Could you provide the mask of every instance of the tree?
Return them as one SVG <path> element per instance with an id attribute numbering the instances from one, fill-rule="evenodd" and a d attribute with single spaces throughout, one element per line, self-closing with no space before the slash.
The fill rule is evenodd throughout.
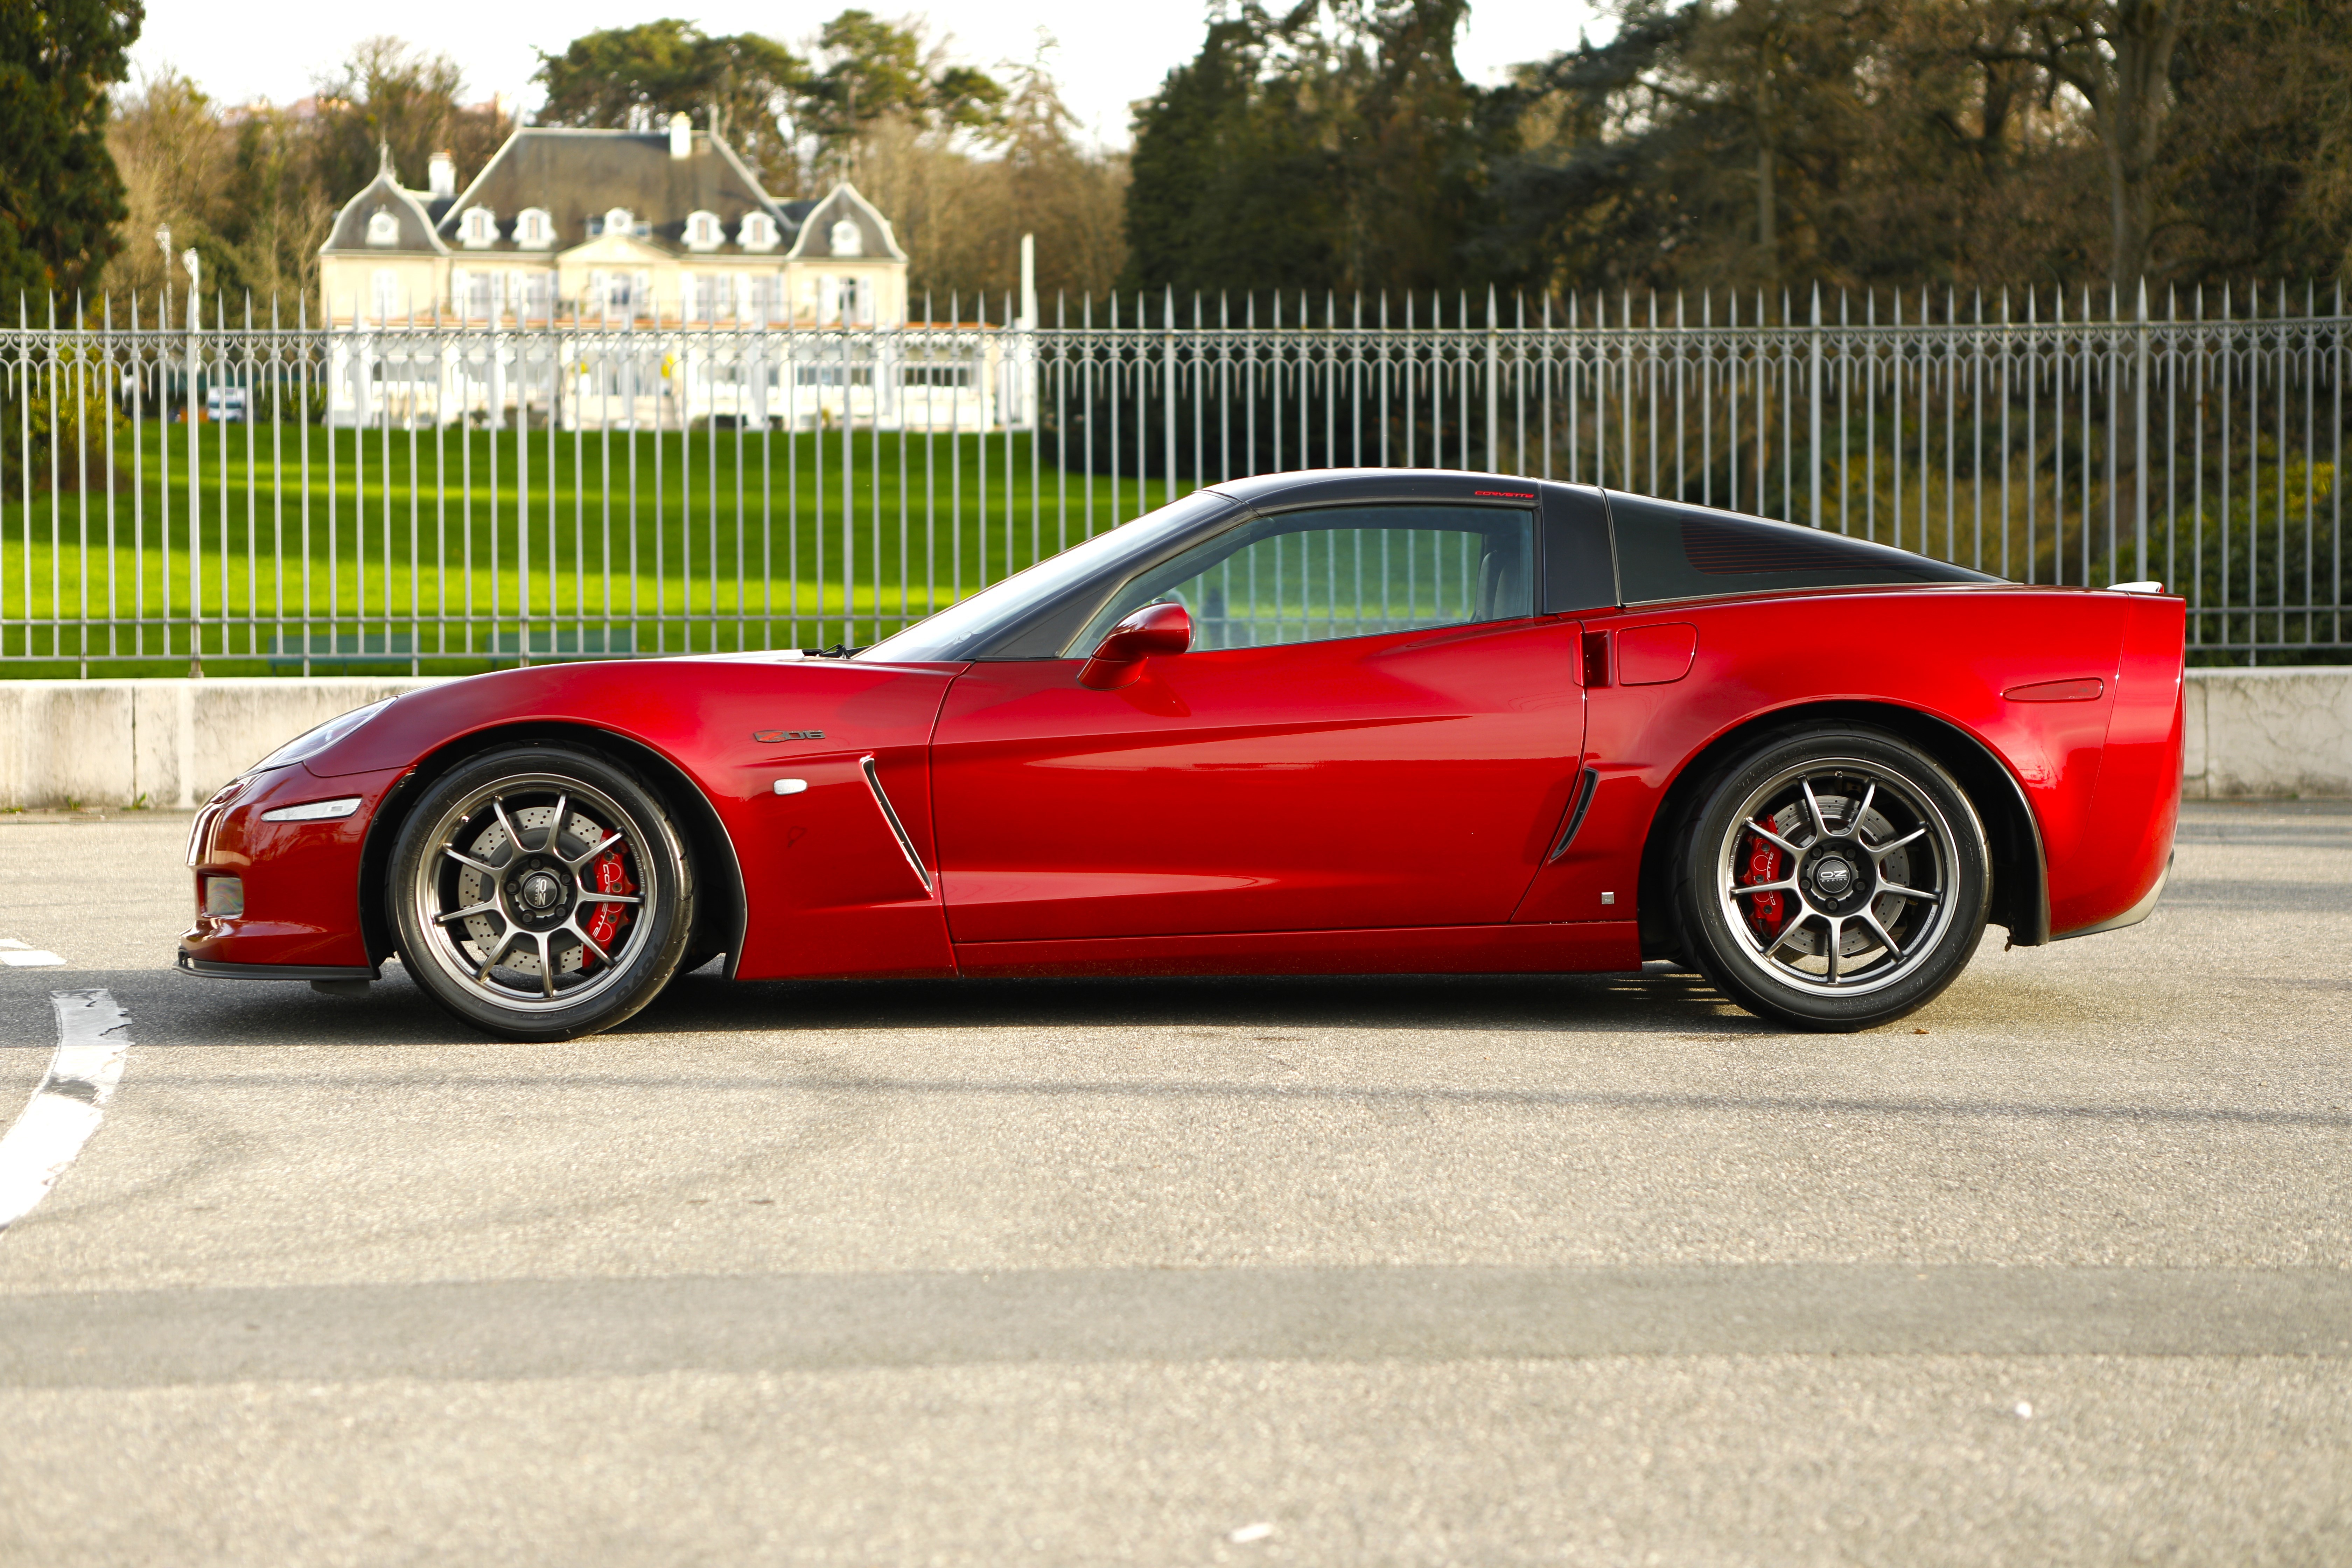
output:
<path id="1" fill-rule="evenodd" d="M 807 89 L 810 68 L 800 57 L 777 41 L 753 33 L 712 37 L 685 20 L 665 19 L 632 26 L 601 30 L 574 38 L 560 55 L 541 55 L 536 79 L 547 88 L 547 100 L 538 115 L 541 123 L 610 128 L 656 127 L 675 113 L 685 112 L 722 136 L 767 180 L 787 189 L 799 182 L 791 131 L 798 97 Z"/>
<path id="2" fill-rule="evenodd" d="M 122 242 L 117 228 L 126 210 L 122 184 L 105 142 L 110 85 L 128 76 L 127 54 L 144 19 L 141 0 L 6 0 L 0 4 L 0 297 L 25 291 L 76 291 L 91 282 Z"/>
<path id="3" fill-rule="evenodd" d="M 1885 61 L 1868 41 L 1885 33 L 1884 6 L 1872 0 L 1741 0 L 1727 8 L 1635 0 L 1612 42 L 1559 55 L 1521 79 L 1522 114 L 1564 100 L 1540 121 L 1552 135 L 1522 138 L 1523 151 L 1498 168 L 1496 207 L 1506 213 L 1498 247 L 1540 270 L 1543 249 L 1567 250 L 1570 273 L 1596 283 L 1691 284 L 1769 289 L 1829 268 L 1845 247 L 1842 218 L 1864 166 L 1894 152 L 1870 112 L 1869 66 Z"/>
<path id="4" fill-rule="evenodd" d="M 1021 236 L 1034 236 L 1041 304 L 1050 320 L 1055 295 L 1102 295 L 1117 282 L 1123 260 L 1120 219 L 1126 170 L 1123 157 L 1085 145 L 1045 65 L 1050 41 L 1031 63 L 1010 71 L 1003 127 L 990 156 L 958 132 L 897 113 L 867 127 L 856 151 L 858 184 L 889 216 L 910 258 L 909 283 L 918 299 L 928 294 L 942 314 L 953 300 L 968 311 L 975 295 L 986 299 L 993 320 L 1017 283 Z"/>
<path id="5" fill-rule="evenodd" d="M 152 296 L 168 283 L 165 258 L 150 238 L 160 226 L 170 228 L 174 256 L 183 249 L 197 250 L 206 281 L 236 288 L 234 247 L 226 237 L 235 133 L 222 122 L 219 108 L 192 80 L 167 65 L 118 100 L 108 129 L 109 149 L 124 184 L 126 202 L 121 237 L 125 242 L 105 273 L 108 289 Z"/>
<path id="6" fill-rule="evenodd" d="M 1130 284 L 1192 289 L 1416 289 L 1466 281 L 1462 246 L 1478 207 L 1486 159 L 1484 99 L 1462 80 L 1452 52 L 1466 7 L 1460 0 L 1306 0 L 1279 16 L 1251 5 L 1212 21 L 1201 50 L 1138 110 L 1128 216 Z"/>
<path id="7" fill-rule="evenodd" d="M 395 37 L 382 36 L 363 40 L 337 71 L 320 83 L 318 113 L 308 132 L 313 176 L 339 206 L 376 175 L 383 148 L 389 150 L 395 168 L 411 185 L 418 182 L 435 152 L 450 152 L 462 176 L 480 169 L 512 131 L 511 121 L 492 104 L 462 105 L 462 74 L 451 58 L 421 50 Z"/>
<path id="8" fill-rule="evenodd" d="M 802 96 L 803 128 L 816 144 L 816 161 L 846 174 L 859 142 L 880 122 L 896 120 L 921 132 L 960 132 L 991 142 L 1003 128 L 1006 89 L 992 78 L 973 67 L 950 62 L 942 47 L 929 47 L 918 29 L 884 21 L 864 10 L 849 8 L 824 26 L 817 42 L 825 68 L 804 84 Z"/>
<path id="9" fill-rule="evenodd" d="M 1973 0 L 1745 0 L 1725 6 L 1684 0 L 1628 0 L 1616 36 L 1523 69 L 1512 89 L 1517 144 L 1497 158 L 1481 258 L 1504 280 L 1549 287 L 1709 288 L 1768 293 L 1803 284 L 1957 288 L 2078 279 L 2104 237 L 2094 209 L 2098 153 L 2085 116 L 2044 70 L 2000 52 L 2008 16 Z"/>
<path id="10" fill-rule="evenodd" d="M 583 35 L 558 55 L 543 55 L 537 78 L 549 90 L 542 123 L 616 128 L 652 127 L 682 111 L 717 132 L 751 162 L 769 189 L 783 195 L 802 192 L 845 171 L 860 141 L 883 121 L 898 118 L 922 129 L 992 133 L 1001 121 L 1005 89 L 983 71 L 950 61 L 918 31 L 851 8 L 824 25 L 815 41 L 814 64 L 775 40 L 752 34 L 712 37 L 685 20 L 668 19 Z"/>
<path id="11" fill-rule="evenodd" d="M 1272 24 L 1261 12 L 1213 21 L 1194 59 L 1170 73 L 1160 90 L 1138 108 L 1126 207 L 1128 287 L 1214 290 L 1325 286 L 1337 275 L 1329 160 L 1297 96 L 1297 82 L 1277 78 L 1270 68 Z"/>
<path id="12" fill-rule="evenodd" d="M 2011 37 L 1985 48 L 1985 58 L 2031 62 L 2073 88 L 2090 105 L 2106 161 L 2111 219 L 2110 279 L 2117 288 L 2132 288 L 2147 273 L 2161 135 L 2172 100 L 2171 68 L 2187 7 L 2185 0 L 2028 0 L 2021 5 L 2003 0 L 1999 8 L 2011 23 Z"/>
<path id="13" fill-rule="evenodd" d="M 2207 279 L 2234 276 L 2324 279 L 2343 270 L 2352 224 L 2352 6 L 2342 0 L 2205 0 L 2187 16 L 2171 64 L 2172 111 L 2168 115 L 2156 169 L 2147 268 L 2152 277 Z"/>

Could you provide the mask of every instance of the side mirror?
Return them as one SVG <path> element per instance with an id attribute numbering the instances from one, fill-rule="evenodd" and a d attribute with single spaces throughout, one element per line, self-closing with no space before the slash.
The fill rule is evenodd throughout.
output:
<path id="1" fill-rule="evenodd" d="M 1148 657 L 1181 655 L 1191 647 L 1192 628 L 1188 612 L 1181 604 L 1167 602 L 1146 605 L 1125 617 L 1108 633 L 1076 677 L 1079 686 L 1105 691 L 1123 687 L 1137 679 Z"/>

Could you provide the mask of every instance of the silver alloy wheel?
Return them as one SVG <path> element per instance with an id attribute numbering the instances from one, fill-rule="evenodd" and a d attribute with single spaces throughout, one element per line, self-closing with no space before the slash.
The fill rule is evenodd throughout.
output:
<path id="1" fill-rule="evenodd" d="M 1954 916 L 1958 842 L 1954 828 L 1927 790 L 1885 763 L 1845 758 L 1812 760 L 1778 772 L 1748 794 L 1723 839 L 1716 868 L 1717 896 L 1743 957 L 1775 983 L 1820 995 L 1852 996 L 1881 989 L 1916 971 L 1934 951 Z"/>
<path id="2" fill-rule="evenodd" d="M 651 929 L 658 894 L 651 868 L 656 840 L 644 825 L 608 795 L 575 779 L 532 773 L 499 779 L 471 791 L 449 807 L 433 827 L 408 891 L 426 959 L 478 998 L 505 1008 L 534 1013 L 573 1007 L 614 985 Z"/>

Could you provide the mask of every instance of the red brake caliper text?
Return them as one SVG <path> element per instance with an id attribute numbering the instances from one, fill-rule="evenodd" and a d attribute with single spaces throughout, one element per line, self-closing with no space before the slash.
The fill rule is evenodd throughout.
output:
<path id="1" fill-rule="evenodd" d="M 1780 880 L 1783 850 L 1760 834 L 1752 839 L 1742 885 L 1754 885 Z M 1754 895 L 1749 900 L 1752 921 L 1759 934 L 1769 940 L 1779 936 L 1785 917 L 1782 893 L 1775 891 Z M 1756 825 L 1760 831 L 1768 826 L 1761 819 Z"/>
<path id="2" fill-rule="evenodd" d="M 585 930 L 596 948 L 611 952 L 616 937 L 630 919 L 626 905 L 604 903 L 596 905 Z M 595 892 L 627 896 L 637 890 L 626 873 L 619 849 L 605 852 L 593 865 Z M 591 968 L 597 960 L 594 949 L 583 954 L 583 969 Z"/>

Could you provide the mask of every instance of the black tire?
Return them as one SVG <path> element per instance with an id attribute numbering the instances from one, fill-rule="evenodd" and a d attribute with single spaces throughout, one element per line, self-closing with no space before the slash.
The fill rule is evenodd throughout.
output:
<path id="1" fill-rule="evenodd" d="M 1757 1015 L 1804 1030 L 1844 1032 L 1891 1023 L 1927 1005 L 1956 979 L 1979 947 L 1990 908 L 1990 859 L 1983 826 L 1965 792 L 1935 759 L 1892 734 L 1853 724 L 1781 731 L 1764 738 L 1712 777 L 1677 832 L 1670 884 L 1675 934 L 1684 953 L 1730 999 Z"/>
<path id="2" fill-rule="evenodd" d="M 403 963 L 415 982 L 454 1016 L 480 1028 L 518 1040 L 562 1040 L 611 1028 L 649 1004 L 677 972 L 694 928 L 694 875 L 685 843 L 657 795 L 626 769 L 594 754 L 560 745 L 503 748 L 469 760 L 437 780 L 415 802 L 394 842 L 386 884 L 387 913 Z"/>

